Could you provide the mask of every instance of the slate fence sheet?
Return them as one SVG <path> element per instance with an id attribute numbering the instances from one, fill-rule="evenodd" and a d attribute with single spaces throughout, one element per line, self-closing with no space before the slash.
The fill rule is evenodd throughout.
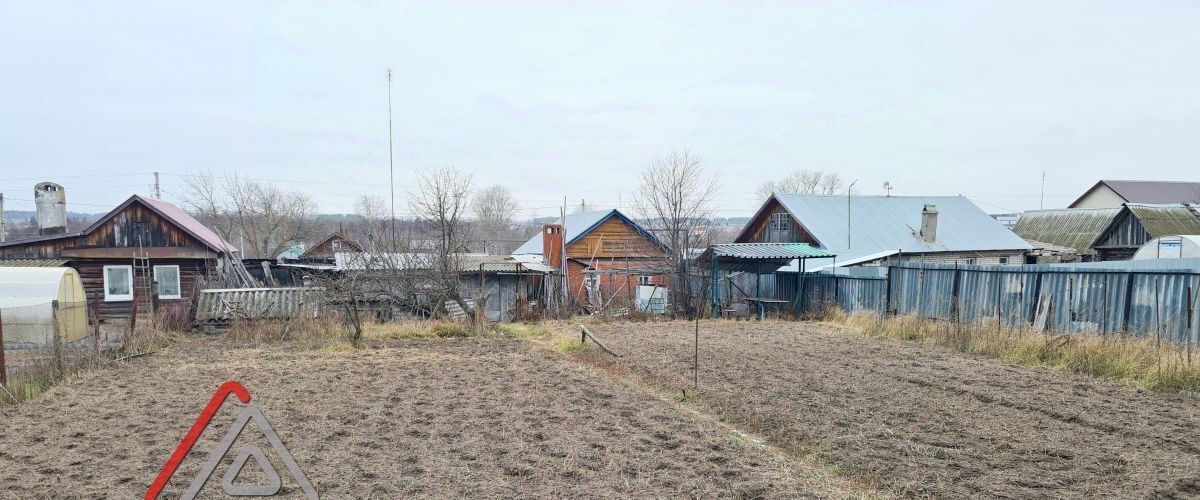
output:
<path id="1" fill-rule="evenodd" d="M 762 275 L 761 280 L 751 272 L 738 276 L 733 280 L 752 296 L 755 284 L 761 283 L 761 296 L 791 301 L 798 313 L 809 313 L 833 306 L 848 312 L 866 312 L 917 315 L 921 317 L 969 323 L 999 321 L 1004 327 L 1043 326 L 1046 330 L 1076 334 L 1127 334 L 1173 341 L 1200 343 L 1200 273 L 1192 269 L 1150 269 L 1139 267 L 1074 268 L 1047 265 L 1004 266 L 910 264 L 889 267 L 885 278 L 822 274 L 809 274 L 798 278 L 796 274 L 783 272 Z M 737 300 L 744 295 L 725 285 L 721 298 Z"/>

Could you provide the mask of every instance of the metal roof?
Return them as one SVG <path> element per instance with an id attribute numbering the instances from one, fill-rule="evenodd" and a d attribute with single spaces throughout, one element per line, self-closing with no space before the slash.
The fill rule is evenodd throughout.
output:
<path id="1" fill-rule="evenodd" d="M 712 245 L 712 251 L 715 256 L 722 258 L 748 259 L 755 260 L 787 260 L 805 258 L 830 258 L 834 255 L 813 247 L 806 243 L 734 243 L 732 244 L 718 244 Z"/>
<path id="2" fill-rule="evenodd" d="M 134 195 L 130 200 L 110 213 L 85 231 L 86 233 L 91 231 L 134 199 L 141 201 L 162 216 L 170 220 L 197 239 L 217 252 L 231 253 L 237 253 L 238 249 L 224 240 L 214 231 L 200 222 L 183 210 L 172 204 L 162 200 Z"/>
<path id="3" fill-rule="evenodd" d="M 1152 238 L 1169 235 L 1196 234 L 1200 233 L 1200 216 L 1193 207 L 1186 204 L 1163 204 L 1159 205 L 1127 203 L 1126 206 L 1150 234 Z"/>
<path id="4" fill-rule="evenodd" d="M 570 245 L 608 219 L 615 216 L 620 218 L 642 234 L 650 241 L 665 249 L 666 247 L 658 238 L 618 210 L 614 209 L 602 210 L 585 212 L 567 215 L 565 227 L 565 245 Z M 512 255 L 541 255 L 543 251 L 543 231 L 539 229 L 537 233 L 514 251 Z M 563 224 L 562 219 L 558 218 L 553 224 Z"/>
<path id="5" fill-rule="evenodd" d="M 1200 202 L 1200 182 L 1172 181 L 1109 180 L 1102 180 L 1098 182 L 1071 204 L 1073 206 L 1101 186 L 1107 186 L 1126 202 L 1131 203 L 1141 203 L 1162 204 L 1169 203 Z"/>
<path id="6" fill-rule="evenodd" d="M 222 239 L 218 234 L 175 205 L 161 200 L 143 197 L 138 195 L 134 195 L 103 216 L 87 228 L 79 232 L 40 236 L 1 243 L 0 246 L 18 246 L 36 242 L 72 238 L 87 235 L 98 228 L 134 202 L 140 202 L 162 217 L 170 221 L 187 233 L 211 249 L 219 253 L 237 253 L 238 249 Z"/>
<path id="7" fill-rule="evenodd" d="M 956 252 L 999 250 L 1029 250 L 1029 244 L 988 215 L 967 198 L 955 196 L 856 196 L 852 197 L 816 195 L 778 194 L 774 197 L 817 241 L 821 247 L 841 257 L 861 256 L 888 250 L 899 250 L 905 253 Z M 938 212 L 936 240 L 928 243 L 915 235 L 921 224 L 922 211 L 925 205 L 935 205 Z"/>
<path id="8" fill-rule="evenodd" d="M 0 267 L 62 267 L 66 265 L 69 260 L 63 259 L 0 259 Z"/>
<path id="9" fill-rule="evenodd" d="M 419 253 L 336 252 L 334 269 L 341 271 L 386 270 L 407 270 L 430 269 L 435 265 L 435 254 Z M 457 258 L 460 272 L 499 272 L 548 273 L 553 272 L 553 268 L 539 262 L 527 262 L 507 256 L 476 254 L 459 254 Z"/>
<path id="10" fill-rule="evenodd" d="M 1019 236 L 1025 239 L 1073 249 L 1081 253 L 1090 252 L 1091 246 L 1100 235 L 1114 220 L 1122 208 L 1116 208 L 1035 210 L 1023 212 L 1013 231 Z"/>

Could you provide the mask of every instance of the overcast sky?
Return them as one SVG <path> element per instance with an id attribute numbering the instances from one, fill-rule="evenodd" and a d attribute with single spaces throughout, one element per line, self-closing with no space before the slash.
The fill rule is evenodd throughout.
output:
<path id="1" fill-rule="evenodd" d="M 760 204 L 753 191 L 762 182 L 801 168 L 834 171 L 857 182 L 861 194 L 880 194 L 885 180 L 896 186 L 894 194 L 966 195 L 991 212 L 1038 208 L 1042 171 L 1046 171 L 1045 206 L 1063 207 L 1099 178 L 1197 180 L 1200 125 L 1200 2 L 1064 2 L 694 3 L 633 3 L 463 2 L 406 5 L 255 2 L 52 3 L 3 0 L 0 4 L 0 184 L 11 209 L 32 209 L 32 184 L 43 179 L 65 184 L 72 211 L 105 212 L 134 192 L 148 193 L 153 171 L 160 171 L 167 200 L 182 195 L 180 174 L 203 170 L 269 179 L 313 194 L 323 212 L 349 212 L 358 195 L 388 195 L 387 67 L 393 67 L 398 212 L 407 211 L 405 197 L 417 169 L 451 165 L 473 173 L 476 185 L 506 184 L 517 193 L 526 214 L 551 215 L 564 196 L 604 206 L 630 205 L 640 171 L 653 156 L 687 145 L 721 178 L 720 215 L 748 215 Z"/>

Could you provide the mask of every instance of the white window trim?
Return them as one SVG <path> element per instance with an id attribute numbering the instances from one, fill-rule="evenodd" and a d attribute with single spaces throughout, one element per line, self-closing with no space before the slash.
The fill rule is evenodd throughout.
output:
<path id="1" fill-rule="evenodd" d="M 789 215 L 785 212 L 777 212 L 772 215 L 770 222 L 771 230 L 776 232 L 783 231 L 791 231 L 791 221 Z"/>
<path id="2" fill-rule="evenodd" d="M 102 276 L 104 291 L 104 301 L 109 302 L 133 301 L 133 290 L 134 284 L 133 267 L 130 265 L 103 265 Z M 124 294 L 118 295 L 109 293 L 109 269 L 124 269 L 128 271 L 129 279 L 129 294 Z"/>
<path id="3" fill-rule="evenodd" d="M 174 268 L 177 280 L 176 286 L 180 293 L 172 295 L 164 295 L 158 290 L 156 290 L 159 299 L 182 299 L 182 279 L 178 265 L 155 265 L 153 268 L 153 273 L 154 281 L 158 284 L 158 274 L 160 268 Z"/>

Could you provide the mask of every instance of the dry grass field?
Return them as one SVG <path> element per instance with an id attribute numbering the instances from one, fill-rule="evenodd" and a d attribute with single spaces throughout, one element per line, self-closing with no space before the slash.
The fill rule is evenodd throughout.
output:
<path id="1" fill-rule="evenodd" d="M 561 353 L 537 343 L 512 339 L 441 339 L 377 342 L 366 348 L 264 345 L 190 336 L 163 352 L 81 374 L 27 402 L 0 408 L 0 498 L 139 498 L 220 382 L 232 379 L 243 382 L 323 498 L 534 498 L 789 498 L 874 496 L 840 478 L 760 444 L 717 421 L 642 389 L 565 359 Z M 178 496 L 242 405 L 231 397 L 175 475 L 163 499 Z M 284 469 L 256 431 L 248 430 L 240 439 L 263 445 L 269 459 Z M 231 453 L 200 496 L 213 498 Z M 296 486 L 284 474 L 285 499 L 298 497 Z"/>
<path id="2" fill-rule="evenodd" d="M 795 456 L 815 457 L 864 483 L 904 496 L 960 498 L 1200 498 L 1200 399 L 1192 394 L 1147 392 L 1101 379 L 1020 367 L 924 343 L 873 338 L 823 324 L 787 322 L 717 322 L 701 322 L 699 392 L 689 390 L 690 406 L 760 435 Z M 604 343 L 623 356 L 617 360 L 597 350 L 580 351 L 572 356 L 618 375 L 669 390 L 692 386 L 693 323 L 598 324 L 591 328 Z"/>

